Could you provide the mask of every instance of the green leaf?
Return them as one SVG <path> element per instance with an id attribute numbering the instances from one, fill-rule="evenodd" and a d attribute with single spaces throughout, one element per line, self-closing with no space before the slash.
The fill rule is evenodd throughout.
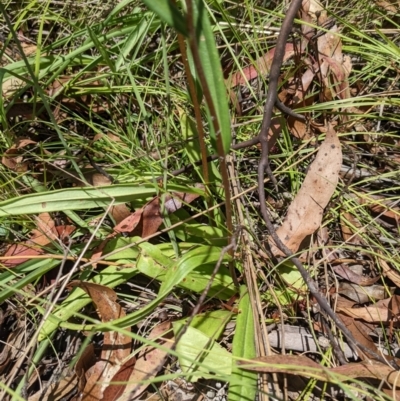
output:
<path id="1" fill-rule="evenodd" d="M 227 241 L 228 235 L 226 231 L 213 226 L 202 224 L 190 224 L 186 223 L 179 226 L 175 229 L 175 233 L 177 237 L 184 241 L 188 241 L 199 244 L 203 243 L 207 243 L 214 246 L 223 247 L 227 245 Z M 170 215 L 172 224 L 179 222 L 179 216 L 174 215 Z"/>
<path id="2" fill-rule="evenodd" d="M 123 250 L 119 251 L 114 254 L 107 256 L 107 254 L 111 253 L 119 249 L 136 242 L 138 238 L 137 237 L 133 238 L 126 238 L 121 237 L 117 238 L 114 238 L 108 241 L 106 245 L 103 250 L 103 255 L 105 255 L 105 260 L 112 261 L 123 259 L 127 259 L 136 260 L 138 257 L 140 252 L 138 246 L 133 246 Z"/>
<path id="3" fill-rule="evenodd" d="M 109 50 L 99 41 L 97 36 L 102 36 L 97 33 L 95 33 L 88 25 L 87 29 L 90 37 L 95 45 L 95 46 L 101 55 L 103 59 L 103 60 L 108 66 L 113 73 L 117 72 L 116 71 L 115 65 L 111 60 L 109 56 Z"/>
<path id="4" fill-rule="evenodd" d="M 145 14 L 139 24 L 139 21 L 134 27 L 128 37 L 126 41 L 125 41 L 116 61 L 115 66 L 116 64 L 116 70 L 119 71 L 122 65 L 130 59 L 136 59 L 128 57 L 135 46 L 141 47 L 137 44 L 142 42 L 145 35 L 149 28 L 149 19 L 147 14 Z"/>
<path id="5" fill-rule="evenodd" d="M 297 290 L 305 291 L 307 290 L 307 286 L 298 270 L 291 261 L 286 261 L 278 267 L 278 271 L 279 277 L 285 281 L 285 283 Z"/>
<path id="6" fill-rule="evenodd" d="M 165 277 L 165 280 L 162 284 L 160 292 L 164 289 L 181 283 L 194 269 L 210 264 L 216 264 L 219 260 L 222 251 L 220 247 L 206 246 L 201 246 L 186 253 L 179 261 L 174 269 L 169 269 Z M 227 262 L 230 258 L 226 252 L 223 256 L 223 260 Z"/>
<path id="7" fill-rule="evenodd" d="M 237 318 L 235 334 L 233 339 L 232 350 L 233 356 L 238 358 L 251 359 L 256 357 L 254 320 L 253 316 L 252 305 L 246 286 L 240 286 L 241 298 L 239 308 L 240 312 Z M 234 359 L 232 367 L 232 380 L 229 389 L 228 401 L 242 401 L 240 400 L 254 401 L 257 390 L 257 373 L 246 371 L 239 368 Z"/>
<path id="8" fill-rule="evenodd" d="M 12 215 L 28 214 L 66 210 L 79 210 L 100 207 L 108 207 L 114 198 L 115 204 L 128 202 L 139 199 L 145 199 L 155 195 L 157 191 L 154 185 L 148 184 L 137 186 L 133 183 L 107 186 L 99 187 L 71 188 L 58 190 L 45 193 L 37 193 L 21 196 L 0 202 L 0 217 Z M 170 185 L 167 189 L 183 192 L 181 186 Z M 195 188 L 185 188 L 184 192 L 204 193 Z"/>
<path id="9" fill-rule="evenodd" d="M 201 167 L 194 164 L 199 160 L 201 160 L 201 155 L 198 132 L 195 123 L 192 118 L 185 113 L 182 109 L 178 109 L 180 117 L 180 122 L 181 130 L 185 152 L 188 156 L 189 160 L 193 165 L 196 172 L 200 178 L 204 181 L 204 179 Z M 209 171 L 209 178 L 210 182 L 214 183 L 218 189 L 218 184 L 221 183 L 221 177 L 220 173 L 213 162 L 210 165 L 211 167 Z M 224 196 L 223 191 L 221 191 L 220 196 Z"/>
<path id="10" fill-rule="evenodd" d="M 192 259 L 192 263 L 196 263 L 196 259 L 192 258 L 194 253 L 198 256 L 198 252 L 207 252 L 211 247 L 205 247 L 196 253 L 196 249 L 188 251 L 177 265 L 173 262 L 173 269 L 169 269 L 166 265 L 165 259 L 159 259 L 167 257 L 161 251 L 164 245 L 156 245 L 146 244 L 145 250 L 141 243 L 142 253 L 138 261 L 137 267 L 140 272 L 163 283 L 167 280 L 171 280 L 168 275 L 180 274 L 176 269 L 183 260 L 186 276 L 179 283 L 177 278 L 173 279 L 176 285 L 187 290 L 201 293 L 206 287 L 211 279 L 211 276 L 217 260 L 212 263 L 195 265 L 191 268 L 187 266 L 184 258 Z M 232 297 L 236 292 L 233 286 L 233 282 L 228 270 L 225 266 L 221 266 L 219 271 L 215 277 L 208 294 L 211 297 L 216 297 L 220 299 L 226 300 Z M 215 255 L 220 255 L 220 248 L 212 247 L 218 250 Z M 157 255 L 160 251 L 161 255 Z"/>
<path id="11" fill-rule="evenodd" d="M 227 91 L 222 71 L 219 53 L 216 46 L 214 35 L 210 22 L 206 3 L 202 0 L 192 0 L 193 6 L 194 20 L 197 38 L 198 51 L 208 86 L 216 112 L 219 124 L 220 133 L 213 132 L 213 125 L 209 114 L 209 125 L 211 129 L 211 133 L 216 141 L 216 135 L 221 135 L 223 147 L 225 154 L 229 152 L 231 143 L 231 127 Z"/>
<path id="12" fill-rule="evenodd" d="M 196 315 L 191 322 L 190 326 L 200 331 L 204 334 L 210 338 L 217 339 L 220 337 L 223 332 L 226 325 L 232 316 L 232 312 L 225 310 L 217 310 L 215 311 L 211 311 Z M 187 319 L 183 319 L 181 321 L 184 325 Z"/>
<path id="13" fill-rule="evenodd" d="M 181 370 L 189 375 L 188 381 L 196 381 L 200 378 L 208 375 L 214 373 L 219 377 L 225 377 L 231 375 L 232 365 L 232 355 L 225 349 L 216 342 L 199 330 L 189 326 L 177 344 L 176 351 L 179 355 L 179 359 Z M 173 322 L 174 335 L 177 336 L 182 327 L 182 322 Z"/>
<path id="14" fill-rule="evenodd" d="M 164 255 L 158 248 L 151 244 L 147 243 L 143 243 L 138 245 L 142 250 L 136 265 L 140 266 L 140 270 L 147 269 L 149 270 L 154 269 L 154 264 L 161 264 L 163 270 L 167 269 L 167 273 L 158 293 L 157 298 L 147 304 L 142 308 L 122 318 L 113 321 L 114 326 L 122 328 L 136 324 L 144 319 L 161 302 L 175 287 L 179 283 L 194 269 L 200 265 L 192 262 L 201 263 L 202 260 L 208 261 L 216 263 L 221 252 L 221 248 L 203 246 L 200 251 L 195 253 L 196 249 L 189 251 L 180 261 L 175 262 Z M 74 330 L 95 330 L 100 331 L 108 328 L 105 324 L 100 323 L 92 325 L 74 325 Z M 72 325 L 67 323 L 63 324 L 54 315 L 50 315 L 48 320 L 54 320 L 53 325 L 72 328 Z M 224 260 L 230 259 L 228 255 L 225 255 Z"/>
<path id="15" fill-rule="evenodd" d="M 5 288 L 0 293 L 0 303 L 1 303 L 29 284 L 41 277 L 56 266 L 60 264 L 60 260 L 52 259 L 42 259 L 40 260 L 31 260 L 24 263 L 11 270 L 3 272 L 0 276 L 0 288 Z M 23 274 L 27 275 L 19 279 L 11 286 L 8 286 L 7 283 L 12 280 L 16 280 L 16 278 L 21 276 Z"/>
<path id="16" fill-rule="evenodd" d="M 178 9 L 172 2 L 171 0 L 142 0 L 145 5 L 151 10 L 159 16 L 161 20 L 162 20 L 177 31 L 186 36 L 187 34 L 186 20 L 182 14 Z"/>

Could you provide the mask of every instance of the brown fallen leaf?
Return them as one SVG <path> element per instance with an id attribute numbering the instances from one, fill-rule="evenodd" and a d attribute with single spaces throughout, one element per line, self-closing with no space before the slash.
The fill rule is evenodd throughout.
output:
<path id="1" fill-rule="evenodd" d="M 339 284 L 338 293 L 346 296 L 354 301 L 359 304 L 364 304 L 373 300 L 381 300 L 387 297 L 387 292 L 385 287 L 380 285 L 360 286 L 356 284 L 343 282 Z"/>
<path id="2" fill-rule="evenodd" d="M 340 142 L 334 129 L 330 126 L 326 134 L 326 139 L 321 145 L 315 159 L 310 166 L 308 172 L 300 189 L 295 198 L 289 207 L 287 214 L 281 227 L 276 230 L 277 234 L 283 243 L 293 252 L 297 252 L 303 240 L 309 235 L 313 233 L 321 226 L 323 211 L 330 200 L 334 192 L 338 181 L 338 177 L 342 162 L 342 154 Z M 275 255 L 281 255 L 281 253 L 277 248 L 272 239 L 270 239 L 271 248 Z"/>
<path id="3" fill-rule="evenodd" d="M 76 375 L 72 374 L 62 378 L 58 381 L 52 383 L 47 387 L 45 392 L 39 391 L 33 395 L 29 396 L 29 401 L 56 401 L 66 399 L 67 397 L 69 398 L 76 388 L 77 384 L 77 379 Z"/>
<path id="4" fill-rule="evenodd" d="M 242 69 L 241 71 L 238 71 L 231 75 L 231 77 L 226 80 L 227 87 L 233 88 L 239 85 L 247 85 L 248 81 L 258 77 L 258 75 L 264 75 L 268 73 L 270 69 L 273 59 L 275 52 L 275 47 L 267 52 L 264 56 L 260 57 L 251 65 Z M 292 43 L 287 43 L 285 49 L 284 57 L 283 62 L 289 60 L 295 53 L 295 51 Z"/>
<path id="5" fill-rule="evenodd" d="M 394 387 L 393 389 L 383 388 L 382 391 L 383 392 L 388 396 L 392 398 L 392 399 L 396 401 L 400 401 L 400 390 L 396 390 Z"/>
<path id="6" fill-rule="evenodd" d="M 28 170 L 28 163 L 24 160 L 23 153 L 24 153 L 23 149 L 30 145 L 36 145 L 35 141 L 28 139 L 18 139 L 16 143 L 6 150 L 2 158 L 2 164 L 9 168 L 10 170 L 20 172 L 24 172 Z"/>
<path id="7" fill-rule="evenodd" d="M 1 90 L 2 88 L 2 95 L 3 95 L 5 99 L 11 98 L 15 93 L 16 91 L 21 89 L 22 88 L 26 85 L 26 81 L 22 79 L 12 76 L 5 80 L 4 81 L 3 80 Z"/>
<path id="8" fill-rule="evenodd" d="M 10 332 L 4 344 L 4 347 L 0 353 L 0 373 L 4 378 L 3 372 L 11 366 L 15 364 L 15 362 L 18 358 L 22 356 L 23 352 L 23 344 L 25 343 L 26 329 L 22 322 L 18 322 L 18 327 L 14 327 L 13 331 Z"/>
<path id="9" fill-rule="evenodd" d="M 78 381 L 78 388 L 81 394 L 86 385 L 86 373 L 96 362 L 96 356 L 94 350 L 94 344 L 89 344 L 83 351 L 80 356 L 74 368 Z"/>
<path id="10" fill-rule="evenodd" d="M 347 316 L 344 313 L 338 312 L 337 313 L 341 320 L 346 326 L 353 336 L 356 341 L 368 349 L 372 352 L 379 355 L 380 353 L 377 347 L 372 339 L 368 334 L 372 331 L 369 326 L 361 321 L 355 319 L 351 317 Z M 367 358 L 368 360 L 368 355 L 363 354 L 365 353 L 360 353 L 359 357 L 363 360 Z"/>
<path id="11" fill-rule="evenodd" d="M 379 263 L 383 271 L 384 276 L 388 278 L 398 287 L 400 287 L 400 274 L 389 266 L 389 265 L 384 259 L 380 258 L 379 259 Z"/>
<path id="12" fill-rule="evenodd" d="M 392 319 L 396 319 L 397 324 L 396 325 L 398 328 L 397 315 L 396 311 L 392 312 L 390 308 L 390 304 L 393 297 L 388 298 L 377 302 L 373 305 L 366 307 L 354 308 L 342 307 L 338 305 L 336 310 L 356 319 L 360 319 L 366 322 L 370 323 L 374 323 L 389 324 Z"/>
<path id="13" fill-rule="evenodd" d="M 340 223 L 343 239 L 348 243 L 356 245 L 362 244 L 364 239 L 358 234 L 364 231 L 361 224 L 356 217 L 352 214 L 344 211 L 340 215 Z"/>
<path id="14" fill-rule="evenodd" d="M 137 235 L 144 238 L 153 234 L 158 230 L 163 221 L 160 208 L 161 208 L 160 197 L 154 197 L 153 199 L 119 223 L 114 229 L 115 232 L 120 233 L 129 233 L 133 236 Z M 165 197 L 164 204 L 165 211 L 170 215 L 179 209 L 185 204 L 189 204 L 200 196 L 197 194 L 175 192 Z M 199 188 L 203 187 L 198 185 Z"/>
<path id="15" fill-rule="evenodd" d="M 370 209 L 372 213 L 377 214 L 381 217 L 385 217 L 387 220 L 391 221 L 397 225 L 399 224 L 400 216 L 400 210 L 398 206 L 392 206 L 391 203 L 394 200 L 386 200 L 383 196 L 373 195 L 366 193 L 359 197 L 358 198 L 358 202 L 364 205 Z"/>
<path id="16" fill-rule="evenodd" d="M 56 226 L 52 218 L 49 213 L 41 213 L 36 218 L 37 228 L 31 231 L 29 240 L 22 243 L 13 244 L 9 246 L 4 255 L 4 257 L 14 257 L 19 256 L 22 258 L 14 258 L 4 261 L 3 264 L 8 267 L 14 267 L 30 259 L 29 257 L 46 253 L 45 247 L 49 245 L 54 241 L 63 241 L 71 235 L 74 231 L 75 227 L 70 225 L 64 226 Z"/>
<path id="17" fill-rule="evenodd" d="M 82 392 L 83 396 L 82 401 L 101 401 L 105 391 L 116 374 L 120 371 L 121 367 L 130 356 L 131 348 L 131 337 L 116 331 L 104 332 L 104 339 L 100 359 L 85 372 L 86 383 Z M 69 286 L 78 286 L 88 293 L 96 307 L 97 311 L 103 322 L 109 322 L 119 318 L 125 316 L 125 312 L 117 302 L 117 294 L 111 288 L 97 284 L 86 282 L 76 281 L 72 281 Z M 130 327 L 124 330 L 130 330 Z"/>
<path id="18" fill-rule="evenodd" d="M 307 121 L 300 120 L 291 116 L 287 117 L 287 123 L 289 128 L 292 135 L 298 139 L 305 140 L 309 139 L 313 137 L 312 132 Z M 300 99 L 304 96 L 299 96 L 299 92 L 304 93 L 306 89 L 301 89 L 301 91 L 299 90 L 293 98 L 297 100 L 297 104 L 301 104 L 302 107 L 313 104 L 314 99 L 310 97 L 304 100 L 304 101 Z M 297 106 L 293 107 L 295 112 Z"/>
<path id="19" fill-rule="evenodd" d="M 149 385 L 149 383 L 141 383 L 142 381 L 147 380 L 155 376 L 163 366 L 168 355 L 168 349 L 172 347 L 173 343 L 172 337 L 173 333 L 171 329 L 171 324 L 169 321 L 165 321 L 154 327 L 148 338 L 150 340 L 157 341 L 163 349 L 157 347 L 147 346 L 143 351 L 139 353 L 136 363 L 123 394 L 118 399 L 118 401 L 127 401 L 136 399 Z"/>
<path id="20" fill-rule="evenodd" d="M 115 401 L 126 391 L 125 389 L 136 363 L 136 357 L 131 357 L 127 362 L 123 364 L 118 372 L 114 376 L 111 381 L 111 384 L 104 390 L 102 401 Z"/>
<path id="21" fill-rule="evenodd" d="M 377 0 L 375 4 L 380 7 L 382 8 L 387 12 L 396 14 L 398 11 L 399 4 L 398 0 L 393 0 L 389 1 L 383 0 Z"/>
<path id="22" fill-rule="evenodd" d="M 357 284 L 361 286 L 368 286 L 373 284 L 382 278 L 379 276 L 373 278 L 367 277 L 365 277 L 354 272 L 348 267 L 344 264 L 339 264 L 341 265 L 336 265 L 332 267 L 332 268 L 336 274 L 352 283 Z"/>

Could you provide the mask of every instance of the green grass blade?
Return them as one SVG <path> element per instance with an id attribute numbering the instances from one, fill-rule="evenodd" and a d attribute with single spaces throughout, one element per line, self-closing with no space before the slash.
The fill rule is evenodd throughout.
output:
<path id="1" fill-rule="evenodd" d="M 249 359 L 256 357 L 255 341 L 255 331 L 252 307 L 246 286 L 241 286 L 241 300 L 239 305 L 240 313 L 238 314 L 235 333 L 233 341 L 232 349 L 233 357 Z M 254 401 L 257 390 L 257 374 L 253 372 L 245 371 L 239 368 L 236 364 L 236 358 L 232 366 L 232 382 L 230 386 L 228 400 L 231 401 Z"/>
<path id="2" fill-rule="evenodd" d="M 160 18 L 162 20 L 182 34 L 186 36 L 187 32 L 186 22 L 182 14 L 173 3 L 169 0 L 142 0 L 145 5 L 151 10 L 157 14 Z"/>
<path id="3" fill-rule="evenodd" d="M 25 263 L 12 270 L 4 272 L 0 276 L 0 289 L 2 289 L 0 292 L 0 303 L 1 303 L 8 299 L 21 289 L 39 278 L 59 264 L 60 264 L 60 260 L 42 259 L 43 260 L 28 261 L 33 263 L 34 267 L 33 271 L 31 268 L 24 268 L 27 266 L 32 265 L 32 263 Z M 23 277 L 10 286 L 6 283 L 12 280 L 15 280 L 16 276 L 22 274 L 20 273 L 25 270 L 25 272 L 30 271 L 27 275 Z"/>
<path id="4" fill-rule="evenodd" d="M 216 135 L 221 135 L 224 150 L 225 154 L 229 152 L 231 141 L 230 113 L 226 88 L 223 76 L 219 53 L 216 46 L 214 35 L 209 18 L 206 6 L 204 0 L 194 0 L 193 5 L 194 19 L 196 26 L 198 49 L 200 58 L 214 106 L 216 110 L 220 132 L 218 133 L 212 132 L 213 125 L 211 119 L 209 125 L 211 130 L 211 134 Z"/>
<path id="5" fill-rule="evenodd" d="M 111 60 L 109 56 L 109 50 L 105 48 L 103 44 L 98 40 L 97 35 L 90 27 L 87 27 L 87 28 L 89 35 L 103 59 L 103 60 L 114 74 L 116 71 L 115 65 Z"/>

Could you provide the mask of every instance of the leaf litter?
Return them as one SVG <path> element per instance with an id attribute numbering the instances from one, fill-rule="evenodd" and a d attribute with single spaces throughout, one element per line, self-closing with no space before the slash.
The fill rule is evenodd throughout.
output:
<path id="1" fill-rule="evenodd" d="M 320 280 L 321 290 L 335 298 L 337 312 L 357 340 L 373 352 L 381 352 L 374 339 L 393 338 L 398 325 L 399 301 L 393 286 L 399 287 L 400 279 L 395 263 L 379 252 L 373 257 L 363 249 L 358 253 L 337 249 L 337 240 L 346 245 L 367 247 L 370 230 L 355 209 L 348 212 L 344 203 L 339 216 L 341 230 L 335 230 L 326 213 L 341 196 L 343 160 L 342 151 L 347 151 L 348 140 L 341 140 L 349 119 L 344 112 L 361 113 L 359 107 L 334 107 L 331 112 L 341 112 L 341 120 L 322 117 L 309 111 L 307 122 L 285 115 L 275 118 L 269 136 L 271 151 L 279 144 L 281 131 L 287 128 L 295 141 L 307 140 L 317 146 L 316 136 L 326 135 L 313 160 L 304 171 L 301 187 L 282 213 L 283 219 L 278 225 L 277 234 L 293 252 L 308 252 L 309 266 L 326 264 L 324 280 Z M 59 323 L 64 331 L 79 323 L 81 340 L 89 339 L 76 361 L 74 372 L 65 368 L 59 380 L 36 392 L 30 389 L 31 399 L 61 399 L 72 394 L 78 385 L 83 400 L 126 401 L 147 392 L 150 380 L 166 370 L 172 358 L 169 353 L 174 343 L 171 321 L 184 316 L 186 307 L 175 290 L 170 299 L 161 296 L 158 312 L 166 305 L 170 316 L 164 320 L 144 315 L 142 321 L 149 319 L 149 327 L 143 337 L 147 341 L 142 347 L 133 339 L 138 327 L 126 325 L 123 332 L 110 329 L 102 330 L 101 341 L 95 331 L 86 331 L 79 309 L 67 322 Z M 350 58 L 343 50 L 340 21 L 331 21 L 323 7 L 315 1 L 305 1 L 301 13 L 301 40 L 286 45 L 284 59 L 286 66 L 281 78 L 283 83 L 278 96 L 282 103 L 292 109 L 306 109 L 320 103 L 351 99 L 354 87 L 349 81 L 353 68 Z M 41 112 L 44 104 L 16 101 L 7 108 L 6 116 L 16 130 L 22 118 L 32 129 L 26 139 L 19 139 L 3 151 L 2 164 L 12 174 L 27 174 L 34 180 L 24 182 L 26 193 L 41 184 L 50 188 L 67 188 L 71 186 L 111 186 L 114 178 L 83 162 L 84 152 L 90 152 L 107 167 L 116 165 L 114 155 L 132 147 L 123 136 L 107 132 L 109 152 L 95 153 L 99 133 L 87 135 L 87 126 L 81 132 L 86 150 L 74 149 L 82 174 L 72 169 L 71 156 L 53 146 L 46 147 L 40 124 L 50 122 L 47 113 Z M 168 238 L 174 245 L 164 251 L 168 230 L 149 248 L 133 247 L 134 262 L 141 274 L 119 285 L 122 297 L 109 287 L 85 280 L 85 267 L 79 273 L 83 279 L 71 281 L 67 285 L 82 288 L 90 297 L 103 324 L 125 319 L 155 298 L 172 271 L 177 268 L 181 255 L 197 248 L 199 235 L 189 234 L 206 225 L 200 218 L 184 238 L 187 244 L 171 231 Z M 89 274 L 97 279 L 100 268 L 96 263 L 112 240 L 126 240 L 127 246 L 152 236 L 163 226 L 168 229 L 168 218 L 186 220 L 193 212 L 195 201 L 202 201 L 198 194 L 163 190 L 159 181 L 155 196 L 112 206 L 105 224 L 85 255 L 94 270 Z M 103 214 L 104 208 L 82 213 L 41 213 L 31 220 L 28 238 L 5 246 L 1 262 L 5 268 L 16 270 L 12 280 L 2 275 L 1 279 L 11 283 L 21 274 L 25 274 L 36 257 L 45 259 L 67 248 L 75 253 L 66 262 L 67 271 Z M 129 106 L 130 93 L 117 96 L 117 108 L 106 97 L 82 94 L 86 90 L 105 88 L 102 79 L 93 77 L 101 72 L 93 63 L 91 73 L 61 75 L 44 90 L 57 101 L 51 104 L 57 124 L 66 128 L 71 115 L 88 117 L 94 112 L 99 121 L 115 114 L 115 121 L 125 123 L 120 105 Z M 383 380 L 397 390 L 396 370 L 373 360 L 367 354 L 358 354 L 361 361 L 334 367 L 322 367 L 316 352 L 313 359 L 299 355 L 261 356 L 250 363 L 275 365 L 271 367 L 260 366 L 251 368 L 259 372 L 295 374 L 335 383 L 360 378 Z M 176 349 L 184 372 L 192 381 L 214 374 L 212 367 L 229 379 L 233 362 L 224 328 L 226 321 L 219 329 L 226 341 L 223 346 L 190 325 Z M 275 48 L 271 48 L 250 66 L 234 70 L 226 82 L 232 103 L 238 105 L 238 117 L 247 116 L 251 109 L 245 107 L 239 92 L 270 70 Z M 397 230 L 399 216 L 397 204 L 386 200 L 386 196 L 369 193 L 367 183 L 352 199 L 378 222 Z M 286 310 L 303 315 L 308 311 L 305 300 L 306 288 L 290 263 L 276 269 L 289 289 L 276 294 Z M 197 296 L 203 292 L 212 273 L 204 268 L 202 280 L 191 274 L 183 277 L 181 287 Z M 207 301 L 216 312 L 228 297 L 235 293 L 230 283 L 215 292 Z M 10 100 L 26 82 L 13 77 L 2 83 L 3 95 Z M 5 372 L 17 357 L 7 345 L 0 355 L 0 374 Z M 260 320 L 279 317 L 283 323 L 287 317 L 283 311 L 270 313 L 271 301 L 266 294 L 263 300 L 266 313 Z M 315 240 L 315 233 L 328 226 L 327 236 L 323 247 Z M 137 113 L 139 100 L 134 99 L 131 124 L 143 125 Z M 153 133 L 143 131 L 140 145 L 145 147 L 154 142 Z M 370 262 L 358 274 L 351 269 L 358 259 Z M 38 294 L 33 274 L 23 291 Z M 28 57 L 38 50 L 23 40 L 23 50 Z M 282 254 L 269 238 L 272 255 L 280 261 Z M 116 259 L 117 269 L 124 269 L 132 260 Z M 160 161 L 159 150 L 147 147 L 146 152 Z M 314 24 L 326 28 L 326 33 L 315 37 Z M 5 342 L 15 344 L 23 341 L 10 333 Z M 315 321 L 311 326 L 322 334 L 325 325 Z M 210 266 L 199 257 L 195 260 L 201 268 Z M 394 350 L 385 349 L 387 359 L 393 360 Z M 82 305 L 92 321 L 96 319 L 88 307 Z M 137 296 L 130 298 L 125 295 L 134 288 Z M 127 172 L 122 169 L 116 171 L 109 167 L 115 176 Z M 74 124 L 78 131 L 85 124 L 80 121 Z M 376 334 L 377 326 L 383 326 L 383 334 Z M 100 54 L 104 49 L 99 41 L 96 46 Z M 172 307 L 178 299 L 180 313 Z M 315 41 L 316 47 L 315 55 L 309 50 Z M 380 152 L 376 145 L 371 145 L 371 152 Z M 198 360 L 203 361 L 199 369 L 193 368 Z M 151 99 L 155 108 L 160 107 L 156 99 Z M 7 309 L 6 323 L 13 314 Z M 143 173 L 139 164 L 136 175 Z M 225 241 L 220 234 L 215 241 Z M 374 236 L 380 227 L 373 226 Z M 74 144 L 73 134 L 67 138 Z M 175 144 L 166 151 L 174 151 Z M 190 357 L 186 364 L 183 356 Z"/>

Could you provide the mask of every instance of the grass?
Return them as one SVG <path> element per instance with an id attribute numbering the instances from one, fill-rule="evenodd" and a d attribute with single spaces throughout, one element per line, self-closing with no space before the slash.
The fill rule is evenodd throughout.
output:
<path id="1" fill-rule="evenodd" d="M 190 34 L 178 7 L 172 15 L 166 1 L 48 2 L 3 3 L 0 81 L 3 94 L 1 102 L 0 227 L 3 254 L 15 243 L 35 250 L 1 260 L 0 299 L 4 316 L 0 336 L 4 355 L 9 344 L 13 349 L 0 371 L 4 399 L 17 400 L 39 393 L 55 377 L 69 377 L 88 341 L 101 350 L 103 333 L 112 330 L 125 333 L 132 341 L 132 355 L 139 356 L 140 344 L 155 345 L 149 334 L 164 313 L 172 322 L 186 317 L 199 306 L 196 322 L 179 335 L 179 323 L 174 324 L 174 336 L 182 335 L 180 348 L 169 350 L 168 364 L 141 380 L 153 383 L 146 394 L 165 393 L 168 381 L 182 377 L 193 381 L 199 373 L 194 368 L 179 372 L 175 364 L 187 358 L 202 371 L 198 392 L 207 392 L 200 385 L 215 386 L 215 380 L 230 383 L 229 399 L 266 399 L 272 388 L 257 386 L 257 375 L 238 368 L 235 359 L 268 355 L 266 323 L 287 323 L 319 329 L 318 315 L 309 305 L 308 291 L 290 260 L 265 258 L 265 240 L 268 235 L 258 213 L 257 166 L 260 153 L 257 146 L 234 151 L 227 166 L 217 161 L 196 166 L 179 175 L 174 172 L 209 155 L 226 153 L 230 145 L 258 135 L 268 80 L 265 74 L 233 90 L 241 102 L 241 113 L 232 103 L 225 79 L 250 65 L 259 71 L 263 68 L 258 60 L 272 48 L 283 17 L 283 5 L 252 0 L 239 4 L 232 2 L 197 2 L 194 8 L 195 28 L 203 29 L 204 43 L 187 43 L 188 65 L 183 64 L 179 36 Z M 365 276 L 379 275 L 382 260 L 399 272 L 398 209 L 399 46 L 398 15 L 387 13 L 374 4 L 327 5 L 330 16 L 336 19 L 344 54 L 352 59 L 353 68 L 349 78 L 351 97 L 320 100 L 321 82 L 315 77 L 306 95 L 310 102 L 298 109 L 314 122 L 334 121 L 340 137 L 344 158 L 342 174 L 335 193 L 325 210 L 321 228 L 311 240 L 309 247 L 298 253 L 324 291 L 335 290 L 338 277 L 332 274 L 332 265 L 339 259 L 364 266 Z M 271 163 L 279 189 L 267 184 L 267 198 L 273 219 L 278 227 L 302 181 L 324 135 L 296 139 L 283 117 L 280 136 L 271 151 Z M 123 217 L 142 208 L 158 196 L 163 223 L 145 238 L 115 233 L 114 228 L 122 219 L 111 207 L 124 204 Z M 103 322 L 84 289 L 67 287 L 71 280 L 89 281 L 115 289 L 126 316 Z M 353 384 L 332 376 L 333 390 L 312 379 L 294 394 L 288 383 L 277 385 L 278 398 L 308 399 L 313 391 L 321 397 L 357 399 Z M 58 228 L 75 227 L 71 235 L 49 235 L 47 241 L 32 244 L 38 214 L 47 211 Z M 293 76 L 300 75 L 305 67 L 288 60 L 282 69 L 281 91 L 288 90 Z M 168 195 L 174 192 L 200 195 L 196 199 L 169 213 Z M 339 363 L 332 349 L 322 350 L 314 357 L 329 368 Z M 389 396 L 362 380 L 358 389 L 378 400 Z M 196 346 L 196 338 L 205 338 L 197 354 L 186 351 Z M 389 298 L 393 283 L 382 277 L 379 284 L 386 286 Z M 109 240 L 101 254 L 95 252 L 107 236 Z M 232 272 L 240 278 L 240 288 L 235 288 Z M 235 323 L 236 334 L 229 334 L 226 327 Z M 15 327 L 26 337 L 13 338 Z M 208 288 L 208 298 L 200 299 Z"/>

